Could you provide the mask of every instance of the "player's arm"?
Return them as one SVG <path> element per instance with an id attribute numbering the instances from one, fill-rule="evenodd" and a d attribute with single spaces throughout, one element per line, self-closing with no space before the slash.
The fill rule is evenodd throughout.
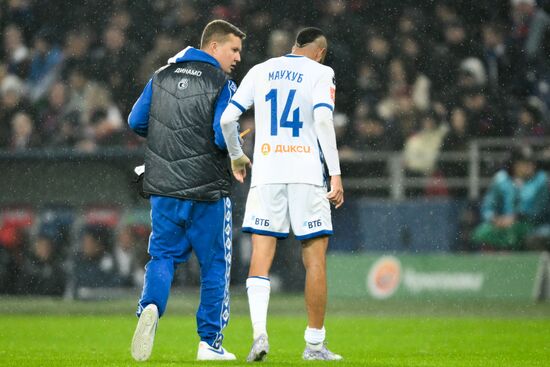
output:
<path id="1" fill-rule="evenodd" d="M 139 98 L 135 103 L 128 117 L 128 123 L 130 127 L 134 132 L 143 137 L 147 137 L 149 115 L 151 103 L 152 95 L 152 79 L 150 79 Z"/>
<path id="2" fill-rule="evenodd" d="M 215 137 L 215 143 L 219 149 L 223 150 L 227 150 L 227 144 L 222 131 L 221 124 L 221 118 L 223 113 L 227 107 L 230 102 L 234 92 L 238 89 L 234 81 L 228 80 L 222 89 L 220 93 L 216 102 L 215 109 L 213 124 L 214 133 Z"/>
<path id="3" fill-rule="evenodd" d="M 327 196 L 331 203 L 335 205 L 337 209 L 344 203 L 343 186 L 341 178 L 341 173 L 337 148 L 336 143 L 336 138 L 334 129 L 332 111 L 325 107 L 314 110 L 314 125 L 322 152 L 326 162 L 331 180 L 330 184 L 331 190 Z"/>
<path id="4" fill-rule="evenodd" d="M 239 129 L 238 120 L 241 115 L 253 104 L 254 95 L 253 72 L 252 68 L 243 79 L 241 84 L 225 109 L 221 117 L 221 128 L 227 145 L 227 149 L 232 163 L 232 170 L 235 177 L 239 182 L 243 183 L 246 176 L 246 168 L 251 166 L 250 160 L 244 153 L 241 146 L 238 129 Z"/>
<path id="5" fill-rule="evenodd" d="M 326 197 L 338 208 L 343 204 L 344 200 L 343 186 L 341 178 L 341 173 L 333 121 L 334 100 L 335 86 L 333 81 L 334 77 L 334 73 L 331 68 L 322 76 L 316 84 L 314 90 L 313 100 L 314 127 L 318 138 L 319 144 L 324 155 L 331 179 L 331 190 Z"/>

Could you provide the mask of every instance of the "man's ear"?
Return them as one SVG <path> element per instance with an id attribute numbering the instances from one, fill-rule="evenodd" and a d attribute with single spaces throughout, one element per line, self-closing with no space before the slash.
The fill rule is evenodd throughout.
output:
<path id="1" fill-rule="evenodd" d="M 326 56 L 327 50 L 327 48 L 322 48 L 319 53 L 318 56 L 318 62 L 323 63 Z"/>

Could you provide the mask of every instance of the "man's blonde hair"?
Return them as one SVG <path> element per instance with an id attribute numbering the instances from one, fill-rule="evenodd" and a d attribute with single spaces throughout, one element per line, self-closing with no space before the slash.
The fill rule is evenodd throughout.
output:
<path id="1" fill-rule="evenodd" d="M 222 20 L 214 20 L 207 24 L 204 29 L 201 38 L 201 44 L 200 46 L 202 50 L 207 47 L 209 43 L 215 40 L 220 41 L 222 40 L 230 34 L 232 34 L 238 37 L 242 40 L 246 39 L 246 34 L 238 28 L 230 23 L 226 21 Z"/>

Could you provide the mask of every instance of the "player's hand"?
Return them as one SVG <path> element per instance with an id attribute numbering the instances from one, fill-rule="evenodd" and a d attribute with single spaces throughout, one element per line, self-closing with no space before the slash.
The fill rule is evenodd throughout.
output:
<path id="1" fill-rule="evenodd" d="M 247 168 L 251 168 L 252 164 L 249 158 L 244 154 L 241 157 L 231 161 L 231 165 L 233 174 L 237 181 L 238 181 L 243 184 L 245 177 L 246 179 Z"/>
<path id="2" fill-rule="evenodd" d="M 344 192 L 342 183 L 341 176 L 331 176 L 331 191 L 327 195 L 328 200 L 334 205 L 337 210 L 344 202 Z"/>

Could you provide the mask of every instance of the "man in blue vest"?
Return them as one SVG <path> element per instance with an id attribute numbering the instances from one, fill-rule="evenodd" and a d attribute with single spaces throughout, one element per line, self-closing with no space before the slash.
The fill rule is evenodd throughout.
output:
<path id="1" fill-rule="evenodd" d="M 220 118 L 237 86 L 227 76 L 240 60 L 240 54 L 245 33 L 224 20 L 216 20 L 209 23 L 203 31 L 200 50 L 188 47 L 169 59 L 167 65 L 156 71 L 132 109 L 128 121 L 131 129 L 147 139 L 143 191 L 150 195 L 152 230 L 149 245 L 150 260 L 147 264 L 143 289 L 137 312 L 139 319 L 132 342 L 131 351 L 133 358 L 139 361 L 147 360 L 151 354 L 158 321 L 165 311 L 173 276 L 177 265 L 186 261 L 193 250 L 201 267 L 201 299 L 197 314 L 197 329 L 200 339 L 197 360 L 235 360 L 235 355 L 222 348 L 223 331 L 229 320 L 229 288 L 232 242 L 231 203 L 230 199 L 231 173 L 226 147 L 220 125 Z"/>

